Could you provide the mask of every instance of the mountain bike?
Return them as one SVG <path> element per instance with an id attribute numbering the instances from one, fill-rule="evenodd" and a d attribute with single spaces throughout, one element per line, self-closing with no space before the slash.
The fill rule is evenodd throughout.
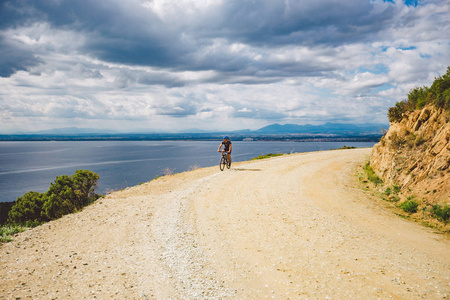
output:
<path id="1" fill-rule="evenodd" d="M 222 156 L 220 160 L 220 169 L 222 172 L 225 168 L 226 165 L 229 170 L 231 166 L 231 163 L 228 158 L 228 153 L 224 151 L 222 152 Z"/>

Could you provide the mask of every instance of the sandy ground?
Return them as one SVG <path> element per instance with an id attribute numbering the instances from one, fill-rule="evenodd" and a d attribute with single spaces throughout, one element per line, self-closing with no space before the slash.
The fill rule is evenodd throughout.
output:
<path id="1" fill-rule="evenodd" d="M 265 299 L 450 299 L 450 241 L 447 237 L 423 226 L 400 218 L 384 207 L 383 203 L 357 187 L 356 166 L 368 160 L 370 148 L 289 155 L 270 159 L 234 164 L 231 170 L 220 172 L 218 166 L 164 177 L 142 185 L 111 194 L 80 212 L 20 234 L 11 242 L 0 247 L 0 299 Z"/>

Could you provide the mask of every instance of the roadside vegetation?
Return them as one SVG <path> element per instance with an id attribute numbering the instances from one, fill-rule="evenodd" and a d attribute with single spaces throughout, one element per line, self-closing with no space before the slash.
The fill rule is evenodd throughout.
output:
<path id="1" fill-rule="evenodd" d="M 449 204 L 441 200 L 437 201 L 434 195 L 439 192 L 434 186 L 422 193 L 419 189 L 405 187 L 404 177 L 408 176 L 414 180 L 418 174 L 428 166 L 422 164 L 422 154 L 431 149 L 431 141 L 430 136 L 435 137 L 430 132 L 414 130 L 412 126 L 406 125 L 396 131 L 390 132 L 388 140 L 383 136 L 380 141 L 381 147 L 388 147 L 392 153 L 393 172 L 395 172 L 395 176 L 389 173 L 395 183 L 389 186 L 379 177 L 369 163 L 361 167 L 359 178 L 365 190 L 369 190 L 375 195 L 386 201 L 390 207 L 394 208 L 396 214 L 422 223 L 427 226 L 450 232 L 450 209 Z M 396 103 L 394 107 L 389 108 L 388 115 L 390 123 L 400 123 L 405 118 L 411 115 L 410 112 L 432 106 L 439 108 L 444 117 L 436 127 L 442 127 L 442 123 L 448 122 L 450 118 L 450 65 L 445 74 L 436 78 L 430 87 L 424 86 L 411 89 L 407 95 L 407 99 Z M 443 177 L 444 168 L 436 171 L 435 175 L 430 175 L 425 179 L 430 179 Z"/>
<path id="2" fill-rule="evenodd" d="M 268 153 L 270 154 L 261 155 L 250 160 L 256 160 L 265 159 L 273 157 L 281 156 L 284 154 L 280 153 Z"/>
<path id="3" fill-rule="evenodd" d="M 414 195 L 410 194 L 410 190 L 404 190 L 398 185 L 387 186 L 380 177 L 378 177 L 368 162 L 365 165 L 360 167 L 359 174 L 359 179 L 362 188 L 366 191 L 371 192 L 372 195 L 385 201 L 388 207 L 394 210 L 394 213 L 405 219 L 410 219 L 419 222 L 428 227 L 434 228 L 446 232 L 450 232 L 450 228 L 447 226 L 450 221 L 450 206 L 446 204 L 430 204 L 425 198 L 419 199 Z"/>
<path id="4" fill-rule="evenodd" d="M 351 149 L 355 149 L 358 147 L 352 146 L 348 146 L 344 145 L 343 147 L 335 149 L 333 150 L 346 150 Z"/>
<path id="5" fill-rule="evenodd" d="M 2 224 L 0 228 L 0 242 L 7 242 L 11 240 L 11 236 L 27 229 L 61 217 L 65 215 L 79 211 L 84 207 L 92 203 L 102 196 L 95 193 L 99 176 L 98 174 L 88 170 L 77 170 L 72 176 L 67 175 L 57 176 L 54 182 L 51 183 L 47 192 L 42 193 L 31 191 L 18 198 L 9 210 L 6 221 L 2 220 Z"/>
<path id="6" fill-rule="evenodd" d="M 403 114 L 408 111 L 412 111 L 417 109 L 421 109 L 427 105 L 431 104 L 437 107 L 450 111 L 450 65 L 447 69 L 446 74 L 436 78 L 432 85 L 429 87 L 424 86 L 415 88 L 409 91 L 407 99 L 396 103 L 394 107 L 389 108 L 388 112 L 389 122 L 399 122 L 402 120 Z"/>

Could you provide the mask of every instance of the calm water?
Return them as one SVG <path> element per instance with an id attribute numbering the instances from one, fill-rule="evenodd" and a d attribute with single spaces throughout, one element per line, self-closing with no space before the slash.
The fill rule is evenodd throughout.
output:
<path id="1" fill-rule="evenodd" d="M 100 177 L 97 192 L 101 193 L 136 185 L 142 182 L 146 182 L 162 174 L 167 167 L 174 172 L 182 172 L 190 169 L 194 166 L 203 167 L 218 165 L 220 155 L 216 152 L 221 141 L 165 141 L 161 142 L 149 141 L 66 141 L 64 142 L 0 142 L 0 202 L 14 201 L 18 197 L 29 191 L 45 192 L 56 177 L 64 174 L 71 175 L 78 169 L 87 169 L 98 173 Z M 359 147 L 371 147 L 375 144 L 371 142 L 233 142 L 233 161 L 245 161 L 260 155 L 270 153 L 287 153 L 306 152 L 335 149 L 344 145 Z"/>

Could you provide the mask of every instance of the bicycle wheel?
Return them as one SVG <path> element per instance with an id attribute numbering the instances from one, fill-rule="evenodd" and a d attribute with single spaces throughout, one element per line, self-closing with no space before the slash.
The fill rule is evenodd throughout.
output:
<path id="1" fill-rule="evenodd" d="M 225 166 L 227 163 L 225 157 L 222 156 L 220 160 L 220 164 L 219 167 L 220 165 L 220 170 L 223 171 L 225 167 Z"/>

